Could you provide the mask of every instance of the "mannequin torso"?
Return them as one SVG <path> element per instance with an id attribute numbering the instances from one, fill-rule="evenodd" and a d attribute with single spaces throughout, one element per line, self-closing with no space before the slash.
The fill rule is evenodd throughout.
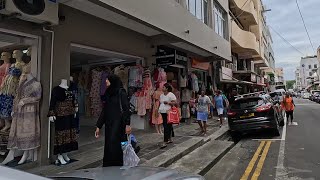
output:
<path id="1" fill-rule="evenodd" d="M 65 89 L 68 89 L 69 88 L 67 82 L 67 80 L 66 79 L 62 79 L 60 85 L 59 86 Z"/>

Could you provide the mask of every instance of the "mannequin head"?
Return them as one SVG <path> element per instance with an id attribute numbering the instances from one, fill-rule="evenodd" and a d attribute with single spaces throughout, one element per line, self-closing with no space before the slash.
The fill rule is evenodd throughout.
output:
<path id="1" fill-rule="evenodd" d="M 3 62 L 6 63 L 10 63 L 11 54 L 8 52 L 2 52 L 1 55 L 1 60 L 5 61 Z"/>
<path id="2" fill-rule="evenodd" d="M 21 50 L 14 50 L 13 53 L 12 57 L 16 59 L 16 61 L 22 61 L 23 53 Z"/>
<path id="3" fill-rule="evenodd" d="M 32 51 L 32 47 L 29 47 L 27 50 L 27 54 L 26 52 L 27 56 L 29 56 L 30 58 Z"/>

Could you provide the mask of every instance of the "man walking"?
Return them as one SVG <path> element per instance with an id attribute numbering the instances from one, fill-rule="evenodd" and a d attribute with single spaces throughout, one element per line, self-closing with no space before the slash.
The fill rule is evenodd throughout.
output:
<path id="1" fill-rule="evenodd" d="M 283 99 L 282 106 L 286 113 L 287 119 L 288 126 L 289 124 L 290 126 L 293 122 L 293 113 L 295 106 L 293 99 L 288 92 L 285 97 Z M 289 123 L 289 117 L 291 121 Z"/>
<path id="2" fill-rule="evenodd" d="M 206 95 L 204 90 L 202 90 L 200 95 L 197 100 L 197 120 L 199 125 L 201 129 L 201 135 L 205 136 L 207 132 L 207 124 L 208 116 L 210 109 L 210 105 L 212 104 L 210 98 Z"/>
<path id="3" fill-rule="evenodd" d="M 213 102 L 215 107 L 217 110 L 218 115 L 220 120 L 220 128 L 222 127 L 223 121 L 224 109 L 228 107 L 229 105 L 229 103 L 227 99 L 223 96 L 222 95 L 220 90 L 217 90 L 216 92 L 216 96 L 214 98 L 214 102 Z"/>

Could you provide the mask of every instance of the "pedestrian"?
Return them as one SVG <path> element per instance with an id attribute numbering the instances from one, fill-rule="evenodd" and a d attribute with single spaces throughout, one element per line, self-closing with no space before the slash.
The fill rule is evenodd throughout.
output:
<path id="1" fill-rule="evenodd" d="M 202 90 L 200 95 L 197 100 L 197 120 L 201 130 L 200 134 L 204 136 L 206 135 L 207 131 L 207 123 L 210 107 L 211 103 L 212 105 L 210 98 L 206 95 L 204 90 Z"/>
<path id="2" fill-rule="evenodd" d="M 216 96 L 214 97 L 214 101 L 213 101 L 215 109 L 216 108 L 220 121 L 220 128 L 222 127 L 223 123 L 224 108 L 229 106 L 229 104 L 226 98 L 223 96 L 222 95 L 220 90 L 217 90 L 216 92 Z"/>
<path id="3" fill-rule="evenodd" d="M 163 94 L 160 95 L 160 99 L 159 114 L 160 112 L 163 120 L 164 136 L 164 141 L 162 145 L 161 144 L 161 148 L 165 148 L 167 145 L 168 144 L 173 143 L 172 138 L 172 137 L 174 134 L 173 128 L 172 124 L 168 124 L 168 117 L 167 113 L 171 108 L 171 107 L 176 105 L 176 100 L 177 100 L 176 96 L 172 93 L 172 88 L 170 84 L 166 83 L 163 87 Z"/>
<path id="4" fill-rule="evenodd" d="M 125 90 L 119 77 L 115 75 L 111 74 L 106 81 L 107 88 L 105 94 L 105 103 L 99 118 L 96 124 L 95 138 L 100 138 L 100 129 L 105 125 L 105 143 L 104 148 L 103 167 L 112 166 L 123 166 L 123 153 L 121 145 L 121 142 L 127 141 L 127 134 L 131 134 L 130 120 L 130 116 L 129 103 L 127 98 L 127 94 Z"/>
<path id="5" fill-rule="evenodd" d="M 293 99 L 289 93 L 286 93 L 285 97 L 284 97 L 282 102 L 282 106 L 285 111 L 287 119 L 287 124 L 290 125 L 293 123 L 293 114 L 295 106 Z M 289 123 L 289 117 L 291 121 Z"/>

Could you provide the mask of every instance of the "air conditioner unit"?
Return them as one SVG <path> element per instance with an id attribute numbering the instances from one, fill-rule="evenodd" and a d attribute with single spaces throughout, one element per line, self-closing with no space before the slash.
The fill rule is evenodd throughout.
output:
<path id="1" fill-rule="evenodd" d="M 24 20 L 33 22 L 38 23 L 49 23 L 53 25 L 58 25 L 59 21 L 58 12 L 58 4 L 57 0 L 0 0 L 0 14 L 9 15 L 17 15 L 17 17 Z"/>

